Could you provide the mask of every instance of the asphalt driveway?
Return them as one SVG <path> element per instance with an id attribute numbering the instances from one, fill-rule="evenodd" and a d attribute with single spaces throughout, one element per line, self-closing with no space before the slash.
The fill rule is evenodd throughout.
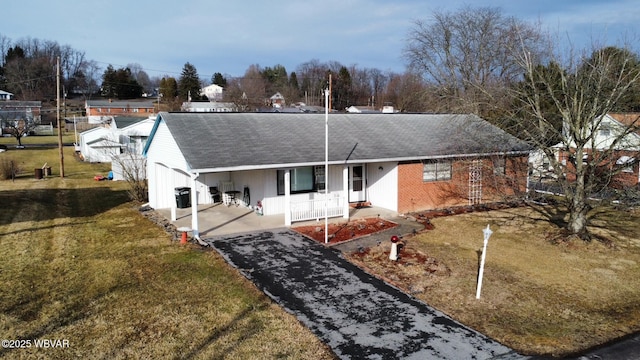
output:
<path id="1" fill-rule="evenodd" d="M 287 229 L 206 239 L 210 244 L 230 263 L 275 301 L 295 316 L 333 350 L 340 359 L 518 359 L 525 358 L 495 341 L 453 320 L 447 316 L 384 282 L 368 274 L 344 259 L 339 251 L 328 248 Z"/>

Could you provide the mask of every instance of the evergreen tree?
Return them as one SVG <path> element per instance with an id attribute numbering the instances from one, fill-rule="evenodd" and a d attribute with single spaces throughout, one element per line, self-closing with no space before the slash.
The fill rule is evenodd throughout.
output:
<path id="1" fill-rule="evenodd" d="M 163 77 L 160 82 L 159 89 L 160 93 L 164 100 L 171 100 L 177 97 L 178 91 L 178 87 L 176 79 L 172 77 Z"/>
<path id="2" fill-rule="evenodd" d="M 184 66 L 180 77 L 178 81 L 178 95 L 179 99 L 183 101 L 194 100 L 199 100 L 202 98 L 200 94 L 201 90 L 201 84 L 195 66 L 187 62 Z"/>
<path id="3" fill-rule="evenodd" d="M 220 86 L 224 88 L 227 86 L 227 80 L 221 73 L 217 72 L 212 76 L 211 83 Z"/>
<path id="4" fill-rule="evenodd" d="M 123 99 L 131 99 L 140 97 L 142 94 L 142 87 L 133 76 L 129 68 L 122 68 L 115 70 L 112 65 L 109 65 L 102 76 L 102 87 L 101 94 L 105 97 Z"/>

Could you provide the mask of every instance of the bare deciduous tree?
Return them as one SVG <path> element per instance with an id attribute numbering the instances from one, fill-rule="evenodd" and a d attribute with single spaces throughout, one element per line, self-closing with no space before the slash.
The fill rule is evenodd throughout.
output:
<path id="1" fill-rule="evenodd" d="M 404 51 L 404 55 L 412 71 L 422 74 L 427 82 L 434 85 L 438 90 L 441 103 L 446 103 L 449 112 L 467 113 L 471 112 L 483 116 L 495 106 L 494 100 L 500 96 L 490 96 L 491 90 L 499 90 L 518 80 L 522 74 L 513 53 L 513 49 L 518 48 L 523 44 L 531 54 L 537 54 L 547 48 L 546 36 L 535 27 L 511 17 L 504 17 L 499 9 L 488 7 L 474 8 L 467 6 L 456 12 L 434 12 L 430 21 L 417 20 L 410 31 Z"/>
<path id="2" fill-rule="evenodd" d="M 133 200 L 141 202 L 146 202 L 148 199 L 148 184 L 146 176 L 146 159 L 144 156 L 130 152 L 126 152 L 123 154 L 117 154 L 112 156 L 112 169 L 119 174 L 128 185 L 128 193 Z"/>
<path id="3" fill-rule="evenodd" d="M 524 49 L 518 61 L 526 73 L 523 85 L 512 89 L 517 106 L 514 116 L 520 123 L 517 130 L 520 136 L 542 151 L 548 159 L 555 183 L 560 188 L 569 214 L 566 229 L 586 240 L 591 239 L 587 229 L 590 214 L 596 203 L 591 199 L 608 186 L 611 178 L 626 169 L 633 168 L 638 161 L 640 152 L 640 120 L 638 116 L 632 117 L 619 126 L 609 125 L 606 115 L 617 110 L 622 102 L 629 96 L 640 79 L 640 63 L 636 55 L 627 49 L 602 48 L 594 50 L 591 55 L 571 53 L 565 60 L 557 56 L 547 64 L 541 64 Z M 557 139 L 558 144 L 551 144 L 548 139 Z M 626 160 L 621 162 L 622 155 Z"/>
<path id="4" fill-rule="evenodd" d="M 38 125 L 39 119 L 34 118 L 32 113 L 28 113 L 24 111 L 4 107 L 0 106 L 0 126 L 18 141 L 18 146 L 22 146 L 22 138 L 30 133 Z"/>

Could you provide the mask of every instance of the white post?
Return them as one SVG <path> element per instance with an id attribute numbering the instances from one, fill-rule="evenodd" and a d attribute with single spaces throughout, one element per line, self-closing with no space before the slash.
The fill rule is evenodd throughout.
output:
<path id="1" fill-rule="evenodd" d="M 78 148 L 78 139 L 77 130 L 76 121 L 76 117 L 74 114 L 74 130 L 75 150 L 79 149 Z"/>
<path id="2" fill-rule="evenodd" d="M 343 192 L 344 196 L 343 203 L 343 218 L 348 220 L 350 216 L 349 212 L 350 208 L 349 203 L 349 166 L 345 164 L 343 168 L 343 173 L 342 177 L 343 181 Z"/>
<path id="3" fill-rule="evenodd" d="M 197 180 L 200 174 L 196 173 L 195 174 L 191 173 L 191 198 L 192 220 L 192 230 L 194 239 L 199 237 L 198 211 L 198 205 Z"/>
<path id="4" fill-rule="evenodd" d="M 329 91 L 327 88 L 325 91 L 325 166 L 324 175 L 325 183 L 324 206 L 325 224 L 324 239 L 325 243 L 329 243 L 328 236 L 328 180 L 329 176 L 328 171 L 328 112 L 329 110 L 328 105 L 329 95 Z"/>
<path id="5" fill-rule="evenodd" d="M 492 232 L 488 224 L 487 227 L 483 230 L 484 238 L 484 243 L 483 248 L 479 273 L 478 280 L 476 295 L 476 299 L 479 299 L 481 291 L 483 275 L 485 261 L 486 255 L 487 246 L 490 235 L 491 236 Z"/>
<path id="6" fill-rule="evenodd" d="M 291 226 L 292 222 L 291 210 L 291 196 L 290 169 L 286 169 L 284 173 L 284 183 L 285 193 L 284 197 L 285 205 L 285 226 Z"/>

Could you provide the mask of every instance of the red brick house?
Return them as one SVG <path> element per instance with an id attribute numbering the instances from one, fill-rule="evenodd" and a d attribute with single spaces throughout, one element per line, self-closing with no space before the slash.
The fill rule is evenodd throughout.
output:
<path id="1" fill-rule="evenodd" d="M 88 122 L 96 124 L 100 123 L 104 123 L 112 120 L 114 116 L 139 117 L 146 118 L 155 113 L 155 107 L 153 102 L 147 101 L 114 101 L 110 99 L 108 100 L 87 100 L 85 103 L 86 116 L 88 117 Z"/>

